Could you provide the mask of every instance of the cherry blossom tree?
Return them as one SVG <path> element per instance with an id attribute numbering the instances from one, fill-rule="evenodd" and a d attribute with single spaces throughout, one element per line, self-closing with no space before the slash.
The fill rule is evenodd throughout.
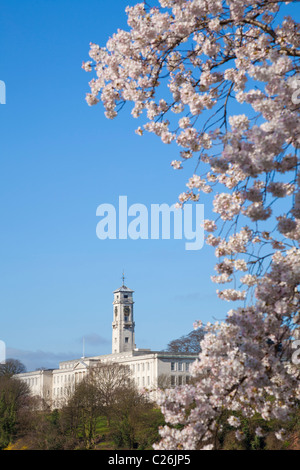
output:
<path id="1" fill-rule="evenodd" d="M 149 131 L 159 137 L 164 144 L 173 145 L 177 154 L 170 165 L 176 170 L 183 169 L 187 161 L 194 161 L 194 172 L 187 178 L 187 189 L 179 195 L 178 207 L 182 209 L 187 201 L 205 201 L 213 197 L 212 208 L 215 218 L 204 221 L 207 244 L 213 247 L 217 258 L 216 273 L 212 280 L 219 285 L 217 295 L 226 301 L 239 301 L 238 306 L 228 312 L 224 321 L 206 325 L 199 358 L 192 366 L 193 382 L 184 386 L 162 392 L 159 401 L 168 424 L 160 430 L 161 438 L 156 449 L 205 449 L 216 448 L 221 415 L 225 410 L 233 413 L 228 423 L 236 429 L 236 439 L 243 439 L 239 416 L 251 417 L 257 412 L 267 421 L 274 418 L 289 419 L 295 403 L 300 397 L 299 368 L 291 359 L 291 342 L 299 338 L 300 222 L 299 160 L 300 130 L 299 106 L 300 26 L 291 16 L 294 2 L 274 0 L 158 0 L 151 5 L 143 2 L 127 8 L 128 30 L 119 30 L 108 40 L 106 47 L 90 44 L 90 60 L 83 63 L 84 70 L 94 73 L 86 99 L 90 106 L 103 102 L 106 117 L 113 120 L 126 102 L 132 102 L 131 115 L 144 123 L 135 130 L 140 136 Z M 276 434 L 282 440 L 283 432 Z"/>

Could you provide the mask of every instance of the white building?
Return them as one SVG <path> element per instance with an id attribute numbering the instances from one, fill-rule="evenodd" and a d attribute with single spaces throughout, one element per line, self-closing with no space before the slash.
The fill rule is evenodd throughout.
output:
<path id="1" fill-rule="evenodd" d="M 60 407 L 74 391 L 77 384 L 84 378 L 90 367 L 98 363 L 108 363 L 115 362 L 128 366 L 131 372 L 132 377 L 138 389 L 148 390 L 155 399 L 155 390 L 160 387 L 171 387 L 187 383 L 189 379 L 189 366 L 197 358 L 197 354 L 188 354 L 159 351 L 152 351 L 148 349 L 138 349 L 135 345 L 135 328 L 133 306 L 133 291 L 125 286 L 123 277 L 123 285 L 118 289 L 114 291 L 112 333 L 112 354 L 88 357 L 61 362 L 58 369 L 48 370 L 42 370 L 18 374 L 15 376 L 29 384 L 31 394 L 42 398 L 53 407 Z"/>

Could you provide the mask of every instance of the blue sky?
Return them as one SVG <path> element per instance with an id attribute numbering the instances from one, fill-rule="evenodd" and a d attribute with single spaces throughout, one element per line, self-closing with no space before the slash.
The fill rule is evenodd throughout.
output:
<path id="1" fill-rule="evenodd" d="M 86 337 L 85 346 L 86 355 L 111 353 L 112 291 L 120 286 L 123 268 L 126 276 L 126 285 L 135 291 L 136 346 L 155 349 L 164 349 L 169 341 L 191 331 L 195 320 L 211 321 L 223 318 L 230 306 L 216 297 L 214 284 L 210 281 L 215 261 L 213 249 L 206 247 L 199 251 L 186 251 L 183 240 L 99 240 L 96 235 L 96 208 L 103 203 L 117 204 L 119 195 L 127 195 L 129 204 L 175 203 L 193 169 L 192 165 L 182 172 L 172 170 L 169 163 L 178 156 L 175 148 L 164 145 L 154 136 L 138 137 L 134 131 L 139 124 L 130 117 L 130 107 L 125 108 L 116 120 L 110 121 L 104 117 L 102 106 L 87 107 L 84 94 L 89 91 L 88 81 L 93 77 L 81 69 L 82 60 L 88 60 L 89 42 L 104 45 L 117 28 L 126 27 L 125 7 L 130 2 L 94 0 L 1 0 L 0 35 L 0 79 L 6 83 L 7 103 L 0 106 L 1 137 L 0 142 L 1 177 L 0 200 L 1 229 L 0 234 L 0 339 L 6 342 L 9 355 L 21 359 L 29 370 L 39 367 L 56 367 L 59 361 L 80 356 L 82 352 L 82 337 Z M 205 217 L 209 216 L 209 206 L 205 205 Z"/>

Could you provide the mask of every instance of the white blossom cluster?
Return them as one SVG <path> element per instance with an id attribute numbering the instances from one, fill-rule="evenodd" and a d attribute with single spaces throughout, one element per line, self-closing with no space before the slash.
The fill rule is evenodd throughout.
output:
<path id="1" fill-rule="evenodd" d="M 240 0 L 158 0 L 153 7 L 143 2 L 127 8 L 128 31 L 120 30 L 109 39 L 105 48 L 91 43 L 89 60 L 83 64 L 83 69 L 96 75 L 90 82 L 91 90 L 86 99 L 90 106 L 102 101 L 107 118 L 114 119 L 125 101 L 133 103 L 132 116 L 136 118 L 145 117 L 146 123 L 136 129 L 138 136 L 150 131 L 164 143 L 178 147 L 179 153 L 170 164 L 174 170 L 182 170 L 187 161 L 195 160 L 196 169 L 188 180 L 186 191 L 180 194 L 177 206 L 182 207 L 187 201 L 198 201 L 213 195 L 212 212 L 216 215 L 215 220 L 205 220 L 206 242 L 215 249 L 217 274 L 211 279 L 218 284 L 234 283 L 226 289 L 216 291 L 221 299 L 240 302 L 241 307 L 230 310 L 224 322 L 206 326 L 206 335 L 201 344 L 201 353 L 192 368 L 194 383 L 160 393 L 160 402 L 167 424 L 161 431 L 161 439 L 156 449 L 213 449 L 218 431 L 218 419 L 224 409 L 233 411 L 228 423 L 235 429 L 237 441 L 244 438 L 237 412 L 248 418 L 258 412 L 266 421 L 273 418 L 288 419 L 295 401 L 300 398 L 299 371 L 290 361 L 290 338 L 299 338 L 300 228 L 299 150 L 300 142 L 300 123 L 298 94 L 300 63 L 300 25 L 283 10 L 291 11 L 289 2 Z M 262 432 L 259 427 L 256 431 L 258 437 Z M 278 439 L 284 438 L 280 430 Z"/>

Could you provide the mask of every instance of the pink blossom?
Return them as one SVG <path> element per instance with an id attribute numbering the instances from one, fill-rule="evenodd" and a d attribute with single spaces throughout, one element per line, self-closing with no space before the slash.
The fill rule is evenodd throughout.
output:
<path id="1" fill-rule="evenodd" d="M 91 42 L 88 62 L 83 63 L 83 69 L 95 74 L 85 101 L 91 106 L 102 102 L 106 117 L 112 119 L 117 115 L 122 104 L 129 101 L 133 104 L 132 117 L 147 121 L 136 130 L 139 135 L 149 132 L 158 137 L 163 144 L 177 144 L 180 157 L 172 156 L 171 167 L 182 170 L 191 161 L 193 171 L 187 178 L 187 191 L 180 193 L 176 207 L 182 207 L 187 200 L 198 201 L 200 190 L 207 206 L 212 203 L 208 193 L 213 192 L 212 210 L 216 220 L 205 219 L 206 243 L 213 247 L 217 258 L 215 282 L 234 284 L 216 294 L 224 301 L 239 301 L 244 306 L 229 310 L 223 322 L 206 325 L 199 356 L 190 369 L 195 383 L 160 392 L 159 403 L 167 424 L 160 429 L 160 440 L 155 449 L 212 449 L 211 440 L 216 436 L 217 422 L 225 409 L 249 418 L 256 412 L 265 420 L 287 419 L 292 412 L 295 401 L 300 399 L 299 370 L 290 360 L 290 337 L 299 337 L 300 231 L 300 203 L 298 150 L 300 142 L 299 88 L 300 24 L 285 14 L 290 2 L 267 1 L 255 3 L 251 0 L 159 0 L 157 8 L 142 2 L 127 8 L 128 28 L 114 33 L 103 48 Z M 238 441 L 244 438 L 239 421 L 233 415 L 229 422 L 236 427 L 235 437 Z M 248 287 L 245 291 L 236 288 L 240 283 Z M 280 431 L 275 435 L 282 440 L 284 434 Z M 254 301 L 248 294 L 249 290 L 255 294 Z M 241 271 L 246 273 L 238 280 Z"/>

